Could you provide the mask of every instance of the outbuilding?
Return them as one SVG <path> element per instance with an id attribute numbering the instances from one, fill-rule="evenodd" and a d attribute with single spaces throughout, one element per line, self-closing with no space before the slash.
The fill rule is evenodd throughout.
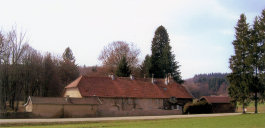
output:
<path id="1" fill-rule="evenodd" d="M 235 107 L 231 102 L 231 98 L 227 96 L 204 96 L 202 97 L 201 97 L 199 101 L 205 101 L 212 105 L 212 112 L 215 113 L 226 113 L 235 112 Z"/>

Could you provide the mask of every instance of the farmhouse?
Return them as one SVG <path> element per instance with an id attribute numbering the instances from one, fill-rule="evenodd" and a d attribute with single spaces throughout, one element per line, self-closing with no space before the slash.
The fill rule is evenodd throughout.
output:
<path id="1" fill-rule="evenodd" d="M 45 104 L 39 103 L 41 98 L 37 98 L 35 101 L 35 97 L 31 97 L 26 107 L 30 109 L 26 111 L 37 111 L 40 113 L 49 113 L 50 110 L 53 113 L 59 113 L 55 115 L 47 115 L 43 114 L 39 115 L 43 117 L 75 117 L 98 116 L 128 116 L 151 115 L 158 115 L 179 114 L 183 114 L 183 106 L 188 102 L 192 102 L 192 98 L 193 98 L 183 86 L 174 82 L 174 81 L 169 78 L 163 79 L 154 79 L 127 77 L 119 77 L 115 78 L 113 75 L 109 77 L 97 76 L 81 76 L 71 83 L 65 87 L 64 94 L 63 93 L 64 98 L 52 99 L 54 100 L 45 99 Z M 61 102 L 57 102 L 58 99 Z"/>
<path id="2" fill-rule="evenodd" d="M 215 113 L 222 113 L 231 112 L 235 112 L 235 106 L 229 101 L 231 100 L 230 97 L 224 96 L 204 96 L 200 98 L 200 101 L 205 101 L 212 105 L 212 112 Z"/>

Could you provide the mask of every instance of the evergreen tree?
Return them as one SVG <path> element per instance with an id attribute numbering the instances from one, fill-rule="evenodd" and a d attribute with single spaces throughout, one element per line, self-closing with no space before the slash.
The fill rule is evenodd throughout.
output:
<path id="1" fill-rule="evenodd" d="M 62 83 L 65 85 L 70 83 L 68 82 L 71 82 L 76 79 L 79 75 L 80 74 L 79 71 L 78 67 L 75 63 L 75 57 L 73 55 L 72 50 L 68 47 L 67 47 L 64 52 L 62 56 L 63 60 L 63 61 L 60 62 L 60 72 Z"/>
<path id="2" fill-rule="evenodd" d="M 180 75 L 179 66 L 177 61 L 175 61 L 175 57 L 172 52 L 171 49 L 172 49 L 169 43 L 170 42 L 169 37 L 167 31 L 163 26 L 159 26 L 155 32 L 155 34 L 152 43 L 151 49 L 152 53 L 151 58 L 151 65 L 149 73 L 149 75 L 154 74 L 154 77 L 157 78 L 162 78 L 166 77 L 167 74 L 170 73 L 176 82 L 181 83 L 183 83 L 183 81 Z"/>
<path id="3" fill-rule="evenodd" d="M 258 37 L 259 41 L 258 45 L 260 46 L 260 54 L 261 52 L 259 62 L 260 68 L 259 68 L 260 70 L 260 74 L 259 72 L 260 79 L 262 83 L 261 87 L 262 89 L 262 91 L 260 91 L 261 97 L 262 95 L 263 100 L 265 100 L 265 83 L 264 85 L 265 81 L 265 8 L 262 12 L 261 16 L 259 17 L 258 24 Z"/>
<path id="4" fill-rule="evenodd" d="M 248 103 L 250 95 L 249 88 L 250 83 L 251 85 L 251 79 L 253 75 L 253 72 L 250 65 L 248 63 L 250 57 L 251 57 L 249 52 L 248 49 L 250 46 L 250 38 L 249 40 L 250 35 L 249 26 L 247 22 L 246 24 L 246 18 L 244 14 L 241 14 L 240 18 L 237 23 L 237 26 L 235 27 L 236 31 L 236 38 L 233 42 L 234 47 L 235 51 L 235 55 L 231 56 L 230 61 L 230 69 L 233 71 L 228 76 L 229 81 L 231 85 L 229 88 L 229 93 L 232 98 L 236 101 L 242 102 L 243 106 L 243 113 L 245 113 L 245 106 Z"/>
<path id="5" fill-rule="evenodd" d="M 124 55 L 119 63 L 118 67 L 116 71 L 116 75 L 120 77 L 128 77 L 131 73 L 131 71 L 126 58 Z"/>
<path id="6" fill-rule="evenodd" d="M 265 10 L 263 10 L 261 15 L 260 17 L 256 17 L 254 21 L 253 27 L 251 30 L 251 42 L 252 46 L 249 51 L 250 51 L 251 55 L 252 55 L 250 63 L 252 67 L 254 70 L 253 82 L 252 83 L 250 86 L 250 91 L 254 94 L 255 108 L 255 113 L 258 113 L 258 102 L 259 98 L 258 95 L 259 93 L 261 97 L 264 93 L 264 88 L 265 90 L 264 83 L 264 79 L 265 63 L 264 65 L 265 59 L 265 54 L 264 56 L 265 50 L 265 46 L 264 42 L 265 36 Z"/>
<path id="7" fill-rule="evenodd" d="M 149 72 L 151 65 L 151 57 L 148 55 L 146 55 L 145 59 L 142 63 L 140 69 L 141 67 L 141 76 L 144 77 L 149 77 L 150 76 Z"/>
<path id="8" fill-rule="evenodd" d="M 257 107 L 258 105 L 258 93 L 261 93 L 262 89 L 262 85 L 261 80 L 259 76 L 261 68 L 260 65 L 260 57 L 262 53 L 260 45 L 259 32 L 259 22 L 257 17 L 256 16 L 253 27 L 251 30 L 250 43 L 251 47 L 248 48 L 248 50 L 250 54 L 249 58 L 247 62 L 247 65 L 250 65 L 252 69 L 253 72 L 251 77 L 250 78 L 251 84 L 249 85 L 250 89 L 250 92 L 254 94 L 255 108 L 255 113 L 258 113 Z"/>
<path id="9" fill-rule="evenodd" d="M 64 52 L 63 55 L 63 60 L 65 61 L 69 61 L 74 63 L 75 61 L 75 57 L 73 55 L 72 50 L 68 47 L 67 47 Z"/>

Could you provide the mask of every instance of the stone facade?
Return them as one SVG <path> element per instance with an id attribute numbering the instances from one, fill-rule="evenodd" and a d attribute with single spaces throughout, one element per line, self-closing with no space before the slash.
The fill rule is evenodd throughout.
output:
<path id="1" fill-rule="evenodd" d="M 152 99 L 128 98 L 100 98 L 102 104 L 98 106 L 98 116 L 137 116 L 156 115 L 161 115 L 178 114 L 182 114 L 182 110 L 183 106 L 176 107 L 172 109 L 166 110 L 164 108 L 164 99 Z"/>
<path id="2" fill-rule="evenodd" d="M 93 117 L 97 116 L 98 109 L 97 105 L 69 105 L 55 104 L 57 105 L 51 104 L 31 104 L 26 107 L 26 111 L 29 112 L 31 112 L 34 117 L 51 118 L 71 117 Z M 27 107 L 32 105 L 32 109 L 31 110 Z"/>
<path id="3" fill-rule="evenodd" d="M 33 117 L 50 118 L 70 117 L 94 117 L 98 115 L 98 108 L 99 102 L 98 98 L 94 97 L 86 98 L 79 98 L 59 97 L 29 97 L 27 102 L 25 105 L 25 112 L 30 112 Z"/>
<path id="4" fill-rule="evenodd" d="M 43 104 L 41 103 L 32 103 L 30 100 L 25 107 L 26 112 L 31 112 L 34 117 L 49 118 L 73 117 L 94 117 L 127 116 L 131 116 L 164 115 L 169 115 L 182 114 L 183 110 L 183 106 L 180 104 L 175 104 L 175 106 L 173 106 L 165 107 L 165 102 L 169 102 L 168 101 L 167 99 L 160 99 L 140 98 L 97 98 L 99 104 L 60 104 L 52 103 L 54 104 L 48 103 Z M 89 99 L 89 97 L 85 97 L 87 98 L 85 99 Z M 90 97 L 91 98 L 96 98 L 94 97 Z M 82 99 L 84 98 L 79 98 Z"/>

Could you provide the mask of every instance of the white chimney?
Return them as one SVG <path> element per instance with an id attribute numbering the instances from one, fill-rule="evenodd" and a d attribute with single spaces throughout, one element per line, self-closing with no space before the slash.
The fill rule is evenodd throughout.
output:
<path id="1" fill-rule="evenodd" d="M 168 80 L 167 78 L 168 82 L 169 83 L 170 83 L 171 77 L 171 73 L 168 73 Z"/>
<path id="2" fill-rule="evenodd" d="M 169 77 L 166 75 L 165 81 L 165 85 L 168 85 L 169 81 Z"/>
<path id="3" fill-rule="evenodd" d="M 115 78 L 115 76 L 113 75 L 111 75 L 111 79 L 114 80 Z"/>
<path id="4" fill-rule="evenodd" d="M 151 83 L 154 84 L 154 74 L 152 74 Z"/>
<path id="5" fill-rule="evenodd" d="M 134 77 L 131 73 L 130 78 L 132 80 L 134 80 Z"/>

